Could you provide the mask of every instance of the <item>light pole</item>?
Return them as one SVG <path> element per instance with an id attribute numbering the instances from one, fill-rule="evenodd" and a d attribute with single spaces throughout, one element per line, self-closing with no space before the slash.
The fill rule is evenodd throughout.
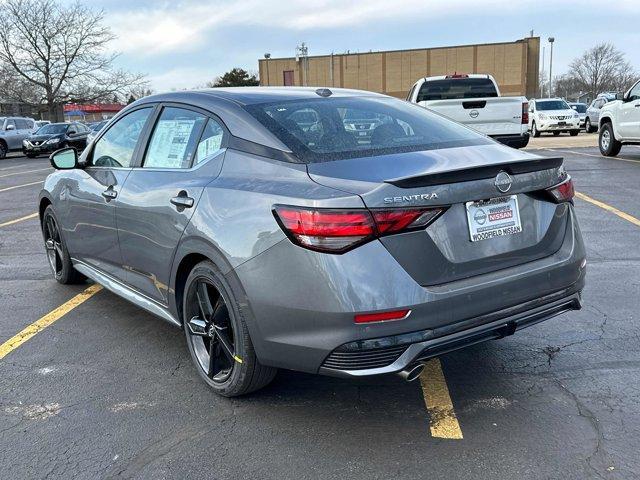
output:
<path id="1" fill-rule="evenodd" d="M 300 67 L 302 71 L 303 81 L 303 86 L 307 86 L 308 78 L 308 47 L 303 41 L 300 45 L 296 47 L 296 56 L 300 61 Z"/>
<path id="2" fill-rule="evenodd" d="M 549 37 L 548 40 L 550 44 L 550 61 L 549 82 L 549 98 L 551 98 L 552 94 L 552 76 L 553 54 L 553 46 L 555 39 L 554 37 Z"/>
<path id="3" fill-rule="evenodd" d="M 269 59 L 271 58 L 271 54 L 269 53 L 265 53 L 264 56 L 265 60 L 266 74 L 266 85 L 270 85 L 269 72 Z M 260 83 L 262 84 L 263 82 L 261 81 Z"/>

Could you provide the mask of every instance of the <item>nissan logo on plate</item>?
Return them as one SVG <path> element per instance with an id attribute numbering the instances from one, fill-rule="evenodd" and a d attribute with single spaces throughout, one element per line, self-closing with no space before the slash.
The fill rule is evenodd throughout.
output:
<path id="1" fill-rule="evenodd" d="M 494 184 L 499 192 L 506 193 L 511 189 L 512 183 L 512 179 L 506 172 L 502 171 L 497 174 Z"/>

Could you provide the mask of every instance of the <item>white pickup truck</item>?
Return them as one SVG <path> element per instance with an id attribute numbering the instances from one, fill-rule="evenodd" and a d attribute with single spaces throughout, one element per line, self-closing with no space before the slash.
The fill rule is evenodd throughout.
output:
<path id="1" fill-rule="evenodd" d="M 501 97 L 497 83 L 491 75 L 481 74 L 453 74 L 453 75 L 426 77 L 419 80 L 413 85 L 407 97 L 407 101 L 418 104 L 487 135 L 502 143 L 515 148 L 524 148 L 529 142 L 528 123 L 528 100 L 524 97 Z"/>

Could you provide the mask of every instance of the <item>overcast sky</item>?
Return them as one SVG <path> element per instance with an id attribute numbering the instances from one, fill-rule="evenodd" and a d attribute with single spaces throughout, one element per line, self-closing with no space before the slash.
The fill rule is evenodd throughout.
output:
<path id="1" fill-rule="evenodd" d="M 235 66 L 257 71 L 257 60 L 269 51 L 273 57 L 293 56 L 297 44 L 304 41 L 309 45 L 309 55 L 359 51 L 401 49 L 511 41 L 528 36 L 531 29 L 543 39 L 542 45 L 547 45 L 546 64 L 550 58 L 546 38 L 554 35 L 554 73 L 564 73 L 573 58 L 599 42 L 611 42 L 624 52 L 636 68 L 640 71 L 640 0 L 610 0 L 604 7 L 601 1 L 575 0 L 449 0 L 445 1 L 373 0 L 354 2 L 335 0 L 173 0 L 103 0 L 87 3 L 105 8 L 107 21 L 119 38 L 114 47 L 121 52 L 120 66 L 147 74 L 155 91 L 199 86 Z"/>

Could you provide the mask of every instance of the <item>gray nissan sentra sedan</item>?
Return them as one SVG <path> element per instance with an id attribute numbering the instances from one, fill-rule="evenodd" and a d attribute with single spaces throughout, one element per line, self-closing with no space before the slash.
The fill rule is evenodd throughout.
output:
<path id="1" fill-rule="evenodd" d="M 218 394 L 229 396 L 244 394 L 269 384 L 278 368 L 346 377 L 394 373 L 413 380 L 428 358 L 486 340 L 496 339 L 580 306 L 585 279 L 585 250 L 573 207 L 573 184 L 559 158 L 543 158 L 507 147 L 421 107 L 378 94 L 354 90 L 301 88 L 242 88 L 169 93 L 147 97 L 128 106 L 101 131 L 79 158 L 73 149 L 61 149 L 50 157 L 56 172 L 48 176 L 38 202 L 46 252 L 56 280 L 65 284 L 91 279 L 146 310 L 184 329 L 188 347 L 200 375 Z M 375 129 L 364 133 L 346 126 L 354 118 L 375 119 Z"/>

